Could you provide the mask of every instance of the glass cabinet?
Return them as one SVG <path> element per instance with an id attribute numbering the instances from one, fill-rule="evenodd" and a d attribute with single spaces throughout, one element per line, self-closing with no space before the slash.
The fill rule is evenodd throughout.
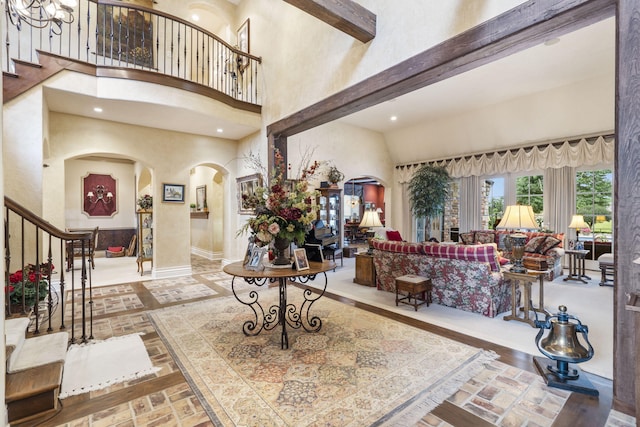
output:
<path id="1" fill-rule="evenodd" d="M 148 210 L 144 211 L 137 211 L 138 217 L 138 230 L 137 237 L 138 241 L 137 248 L 138 248 L 137 257 L 138 270 L 142 276 L 143 274 L 143 263 L 146 261 L 150 261 L 152 266 L 153 252 L 153 220 L 152 211 Z"/>
<path id="2" fill-rule="evenodd" d="M 318 218 L 323 221 L 325 227 L 331 227 L 333 233 L 338 236 L 338 242 L 337 247 L 341 248 L 343 243 L 342 220 L 342 212 L 343 212 L 341 204 L 342 194 L 342 189 L 338 188 L 319 188 L 320 196 L 318 197 L 317 204 L 319 205 Z"/>

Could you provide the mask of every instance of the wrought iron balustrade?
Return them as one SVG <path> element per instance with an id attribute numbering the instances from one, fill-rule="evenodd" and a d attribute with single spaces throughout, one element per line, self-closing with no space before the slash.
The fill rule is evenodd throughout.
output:
<path id="1" fill-rule="evenodd" d="M 261 59 L 241 51 L 217 36 L 184 20 L 156 10 L 111 0 L 80 0 L 74 9 L 72 22 L 38 28 L 30 26 L 11 13 L 6 1 L 3 27 L 5 32 L 5 57 L 2 65 L 5 72 L 14 73 L 14 60 L 38 63 L 37 50 L 104 68 L 131 69 L 164 75 L 215 90 L 235 100 L 260 106 L 259 76 Z"/>

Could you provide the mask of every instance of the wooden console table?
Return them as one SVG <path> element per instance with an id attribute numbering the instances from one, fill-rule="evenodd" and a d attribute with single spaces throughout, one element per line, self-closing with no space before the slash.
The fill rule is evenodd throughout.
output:
<path id="1" fill-rule="evenodd" d="M 327 271 L 335 268 L 335 263 L 330 261 L 318 262 L 309 261 L 309 269 L 298 271 L 291 268 L 266 268 L 261 271 L 254 271 L 245 269 L 242 262 L 233 263 L 223 267 L 224 272 L 233 276 L 232 285 L 232 292 L 239 302 L 251 308 L 256 318 L 244 322 L 242 329 L 246 336 L 256 336 L 263 330 L 271 330 L 281 324 L 281 349 L 289 349 L 287 325 L 295 329 L 303 328 L 306 332 L 317 332 L 321 329 L 322 321 L 318 316 L 309 317 L 309 311 L 314 302 L 321 298 L 327 288 Z M 235 289 L 235 281 L 240 276 L 245 282 L 259 286 L 278 281 L 279 293 L 279 302 L 266 309 L 259 303 L 259 292 L 250 292 L 246 294 L 238 294 Z M 287 302 L 287 285 L 288 281 L 304 283 L 315 280 L 318 274 L 322 274 L 324 278 L 324 286 L 319 294 L 314 294 L 309 288 L 303 291 L 304 301 L 299 307 Z"/>
<path id="2" fill-rule="evenodd" d="M 530 313 L 532 311 L 544 314 L 545 316 L 549 313 L 544 309 L 544 278 L 548 271 L 540 271 L 530 270 L 526 273 L 517 273 L 506 271 L 503 274 L 505 280 L 510 280 L 511 284 L 512 297 L 511 302 L 511 314 L 504 316 L 503 321 L 514 320 L 525 322 L 529 324 L 533 327 L 536 327 L 535 322 L 535 318 L 531 318 Z M 536 308 L 531 301 L 531 285 L 537 280 L 539 280 L 539 302 Z M 519 283 L 523 284 L 524 291 L 523 296 L 523 307 L 519 307 L 517 301 L 517 291 Z"/>

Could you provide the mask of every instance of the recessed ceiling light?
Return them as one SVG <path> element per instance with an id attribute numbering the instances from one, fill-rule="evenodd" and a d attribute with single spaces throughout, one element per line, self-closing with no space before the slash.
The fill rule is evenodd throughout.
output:
<path id="1" fill-rule="evenodd" d="M 196 22 L 199 21 L 200 17 L 199 19 L 199 15 L 195 14 L 192 15 L 192 20 Z"/>
<path id="2" fill-rule="evenodd" d="M 390 119 L 392 121 L 397 121 L 397 116 L 391 116 Z"/>
<path id="3" fill-rule="evenodd" d="M 96 107 L 92 110 L 95 110 L 93 111 L 99 113 L 103 112 L 103 109 L 99 107 Z"/>
<path id="4" fill-rule="evenodd" d="M 223 129 L 222 128 L 218 128 L 217 131 L 219 133 L 223 133 Z"/>

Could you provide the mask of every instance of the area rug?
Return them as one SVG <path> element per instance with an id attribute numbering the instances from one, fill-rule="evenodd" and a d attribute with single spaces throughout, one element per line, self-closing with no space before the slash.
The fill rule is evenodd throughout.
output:
<path id="1" fill-rule="evenodd" d="M 139 334 L 115 337 L 102 341 L 93 341 L 89 343 L 69 346 L 64 366 L 63 376 L 59 398 L 64 398 L 83 393 L 102 389 L 115 384 L 145 376 L 157 372 L 160 368 L 153 367 L 143 342 Z"/>
<path id="2" fill-rule="evenodd" d="M 151 321 L 213 421 L 217 425 L 305 426 L 408 425 L 414 423 L 458 389 L 487 363 L 497 358 L 495 354 L 465 345 L 323 297 L 312 305 L 311 314 L 322 319 L 322 329 L 315 333 L 289 329 L 289 350 L 281 350 L 281 329 L 263 330 L 258 336 L 245 336 L 242 331 L 243 322 L 253 319 L 251 310 L 231 296 L 151 311 Z M 260 300 L 266 308 L 277 301 L 278 289 L 260 291 Z M 288 291 L 289 302 L 300 305 L 302 290 L 290 287 Z"/>

